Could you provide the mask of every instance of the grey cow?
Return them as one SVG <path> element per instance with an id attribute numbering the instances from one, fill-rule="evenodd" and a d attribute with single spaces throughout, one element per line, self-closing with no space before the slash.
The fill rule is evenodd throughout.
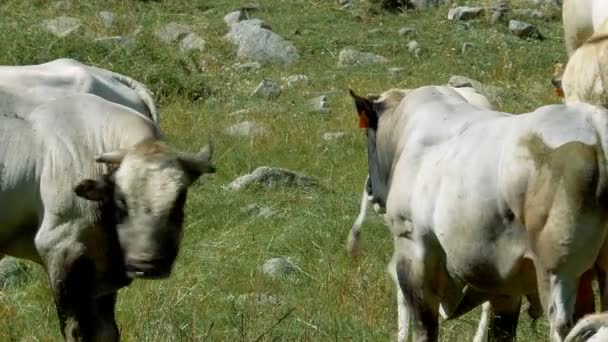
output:
<path id="1" fill-rule="evenodd" d="M 184 210 L 188 187 L 202 174 L 215 172 L 211 148 L 196 154 L 176 153 L 159 140 L 160 133 L 157 124 L 136 111 L 89 94 L 76 94 L 43 103 L 26 115 L 0 114 L 0 253 L 31 260 L 43 265 L 47 271 L 59 316 L 61 332 L 67 341 L 117 341 L 119 336 L 114 314 L 117 290 L 129 284 L 133 278 L 163 278 L 170 274 L 181 240 Z"/>

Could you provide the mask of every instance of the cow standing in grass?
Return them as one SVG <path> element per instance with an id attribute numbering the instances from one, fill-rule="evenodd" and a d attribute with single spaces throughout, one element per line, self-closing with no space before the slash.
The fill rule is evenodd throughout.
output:
<path id="1" fill-rule="evenodd" d="M 187 189 L 201 174 L 215 172 L 209 149 L 196 155 L 173 151 L 159 140 L 160 133 L 157 124 L 135 111 L 90 94 L 78 94 L 46 102 L 24 116 L 12 113 L 0 113 L 0 245 L 0 253 L 31 260 L 43 265 L 48 274 L 59 317 L 61 332 L 67 341 L 115 341 L 120 338 L 114 315 L 117 291 L 130 283 L 133 278 L 164 278 L 170 274 L 181 240 Z"/>
<path id="2" fill-rule="evenodd" d="M 606 165 L 608 142 L 608 110 L 586 104 L 544 106 L 533 112 L 515 116 L 474 107 L 452 89 L 445 87 L 423 87 L 408 93 L 395 107 L 382 99 L 358 99 L 357 106 L 361 120 L 369 125 L 368 136 L 373 147 L 368 153 L 370 175 L 374 197 L 384 199 L 386 206 L 385 218 L 394 238 L 395 252 L 389 268 L 405 299 L 400 305 L 406 306 L 413 322 L 414 340 L 419 341 L 435 341 L 438 337 L 438 316 L 440 304 L 448 317 L 457 317 L 489 299 L 495 312 L 491 335 L 502 340 L 513 340 L 516 329 L 522 296 L 538 294 L 550 324 L 552 341 L 563 341 L 575 320 L 590 311 L 584 303 L 590 298 L 586 279 L 596 266 L 604 271 L 608 268 L 608 209 L 608 178 Z"/>

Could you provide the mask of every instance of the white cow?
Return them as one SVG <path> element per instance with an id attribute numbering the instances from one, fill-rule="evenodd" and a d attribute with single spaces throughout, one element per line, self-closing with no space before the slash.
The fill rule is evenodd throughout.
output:
<path id="1" fill-rule="evenodd" d="M 573 54 L 575 50 L 585 42 L 593 33 L 597 31 L 599 26 L 603 24 L 608 18 L 608 3 L 604 0 L 563 0 L 562 15 L 566 48 L 569 58 Z"/>
<path id="2" fill-rule="evenodd" d="M 608 341 L 608 312 L 589 315 L 580 320 L 570 332 L 564 342 L 574 342 L 578 341 L 593 342 L 603 342 Z"/>
<path id="3" fill-rule="evenodd" d="M 134 110 L 89 94 L 76 94 L 43 103 L 25 116 L 0 113 L 0 245 L 0 253 L 31 260 L 43 265 L 48 274 L 58 313 L 62 335 L 69 341 L 118 341 L 119 335 L 114 315 L 117 290 L 129 284 L 132 278 L 160 278 L 169 276 L 180 245 L 187 189 L 201 174 L 214 172 L 210 150 L 197 154 L 174 152 L 159 140 L 160 132 L 155 123 Z"/>
<path id="4" fill-rule="evenodd" d="M 528 114 L 514 115 L 481 109 L 470 104 L 457 92 L 447 87 L 423 87 L 410 92 L 396 106 L 386 105 L 384 93 L 379 99 L 356 98 L 357 110 L 369 126 L 367 133 L 374 148 L 367 150 L 373 195 L 386 203 L 385 219 L 394 237 L 395 251 L 389 267 L 405 299 L 400 305 L 411 315 L 415 341 L 435 341 L 438 337 L 438 313 L 440 304 L 448 317 L 455 317 L 489 299 L 495 312 L 492 335 L 509 341 L 514 337 L 522 296 L 539 294 L 543 309 L 549 320 L 552 341 L 563 341 L 574 320 L 586 312 L 574 312 L 583 298 L 589 300 L 588 274 L 596 267 L 608 269 L 608 215 L 608 174 L 606 166 L 608 142 L 608 112 L 601 107 L 585 104 L 544 106 Z"/>
<path id="5" fill-rule="evenodd" d="M 14 113 L 21 115 L 28 112 L 41 103 L 69 95 L 81 93 L 88 93 L 96 95 L 109 101 L 129 107 L 149 117 L 158 124 L 160 123 L 160 116 L 156 108 L 151 92 L 142 84 L 126 76 L 107 70 L 83 64 L 75 60 L 63 58 L 37 65 L 15 66 L 0 66 L 0 89 L 6 94 L 16 94 L 20 96 L 16 99 L 12 97 L 6 98 L 0 97 L 0 107 L 7 113 Z"/>

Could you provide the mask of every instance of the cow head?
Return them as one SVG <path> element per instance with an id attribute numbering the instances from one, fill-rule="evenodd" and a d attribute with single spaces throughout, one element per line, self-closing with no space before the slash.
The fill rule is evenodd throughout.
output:
<path id="1" fill-rule="evenodd" d="M 158 141 L 144 141 L 127 150 L 105 153 L 97 157 L 95 161 L 110 165 L 113 171 L 99 180 L 86 179 L 76 186 L 75 193 L 80 197 L 93 201 L 109 203 L 115 216 L 113 221 L 121 248 L 124 255 L 125 268 L 129 277 L 152 278 L 161 278 L 169 276 L 181 242 L 184 211 L 188 187 L 202 174 L 216 172 L 212 160 L 212 147 L 207 148 L 197 154 L 190 154 L 171 151 L 166 145 Z"/>

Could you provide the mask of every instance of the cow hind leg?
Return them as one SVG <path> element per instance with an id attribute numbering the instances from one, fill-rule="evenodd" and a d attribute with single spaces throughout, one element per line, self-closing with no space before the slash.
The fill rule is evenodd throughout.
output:
<path id="1" fill-rule="evenodd" d="M 115 292 L 100 297 L 95 300 L 97 321 L 97 329 L 98 333 L 95 334 L 95 340 L 99 342 L 106 341 L 119 341 L 119 330 L 115 318 L 115 306 L 117 297 L 117 293 Z"/>

